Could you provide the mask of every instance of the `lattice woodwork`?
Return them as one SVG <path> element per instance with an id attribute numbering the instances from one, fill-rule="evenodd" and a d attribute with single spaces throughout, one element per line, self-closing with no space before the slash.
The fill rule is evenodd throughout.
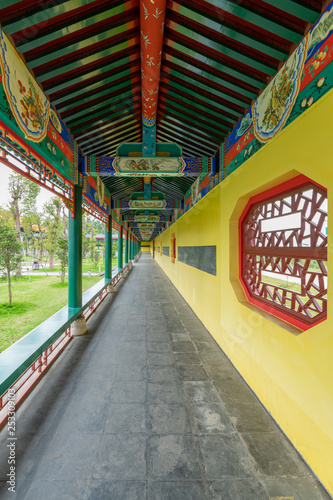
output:
<path id="1" fill-rule="evenodd" d="M 242 281 L 250 296 L 260 302 L 289 316 L 303 323 L 307 325 L 312 325 L 325 318 L 327 313 L 327 195 L 325 190 L 314 184 L 308 183 L 304 185 L 252 205 L 244 219 L 242 230 L 243 242 Z M 275 275 L 278 280 L 289 281 L 292 285 L 289 289 L 286 285 L 274 282 Z M 290 289 L 298 286 L 298 290 Z"/>

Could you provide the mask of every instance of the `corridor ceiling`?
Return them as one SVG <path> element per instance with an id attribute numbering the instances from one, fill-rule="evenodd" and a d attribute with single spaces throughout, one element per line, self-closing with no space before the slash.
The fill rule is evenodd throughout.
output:
<path id="1" fill-rule="evenodd" d="M 167 0 L 166 7 L 157 113 L 157 142 L 176 142 L 183 150 L 183 156 L 213 156 L 216 150 L 277 71 L 319 16 L 326 2 L 322 0 L 187 0 Z M 140 55 L 140 0 L 1 0 L 0 21 L 5 32 L 10 35 L 16 47 L 86 155 L 115 156 L 117 147 L 123 142 L 142 142 L 141 64 Z M 181 177 L 169 178 L 154 178 L 152 189 L 164 193 L 167 198 L 180 199 L 195 179 Z M 132 192 L 142 191 L 142 179 L 109 177 L 103 179 L 113 198 L 128 198 Z M 154 0 L 142 0 L 148 3 L 154 4 Z"/>

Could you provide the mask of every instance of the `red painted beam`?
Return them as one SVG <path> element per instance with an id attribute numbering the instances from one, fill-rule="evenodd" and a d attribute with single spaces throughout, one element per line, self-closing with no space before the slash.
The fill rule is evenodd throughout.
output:
<path id="1" fill-rule="evenodd" d="M 142 91 L 142 103 L 143 124 L 151 126 L 155 123 L 157 110 L 159 85 L 163 40 L 166 0 L 157 0 L 153 1 L 140 1 L 140 20 L 141 42 L 141 65 L 142 79 L 141 83 Z"/>

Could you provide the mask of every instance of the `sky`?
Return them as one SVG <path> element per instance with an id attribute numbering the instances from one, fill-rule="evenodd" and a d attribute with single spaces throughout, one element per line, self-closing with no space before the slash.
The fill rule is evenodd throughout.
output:
<path id="1" fill-rule="evenodd" d="M 8 190 L 8 183 L 10 174 L 15 171 L 9 168 L 2 163 L 0 158 L 0 206 L 5 208 L 9 208 L 7 206 L 10 200 L 10 196 Z M 41 211 L 44 203 L 50 199 L 54 195 L 50 192 L 42 187 L 39 196 L 38 194 L 37 203 L 37 207 L 38 211 Z"/>

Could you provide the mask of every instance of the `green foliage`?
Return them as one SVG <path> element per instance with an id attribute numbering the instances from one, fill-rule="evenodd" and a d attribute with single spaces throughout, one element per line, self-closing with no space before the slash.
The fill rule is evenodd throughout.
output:
<path id="1" fill-rule="evenodd" d="M 54 255 L 56 248 L 57 242 L 59 238 L 63 231 L 63 225 L 61 217 L 61 212 L 63 205 L 62 201 L 59 197 L 55 196 L 43 205 L 43 210 L 44 214 L 43 223 L 46 227 L 47 235 L 45 243 L 45 248 L 48 250 L 50 258 L 50 270 L 52 270 L 54 265 Z"/>
<path id="2" fill-rule="evenodd" d="M 0 266 L 5 272 L 8 282 L 8 288 L 9 304 L 10 306 L 12 301 L 11 282 L 11 272 L 17 269 L 22 259 L 21 252 L 21 245 L 16 238 L 16 234 L 15 230 L 2 219 L 0 219 Z"/>
<path id="3" fill-rule="evenodd" d="M 95 238 L 91 238 L 90 243 L 90 251 L 89 258 L 94 267 L 97 267 L 99 263 L 100 258 L 100 254 L 98 250 L 97 251 L 95 247 L 96 245 L 96 240 Z"/>
<path id="4" fill-rule="evenodd" d="M 5 349 L 24 335 L 41 323 L 68 303 L 68 289 L 67 284 L 61 285 L 57 276 L 31 276 L 31 282 L 26 275 L 16 280 L 13 284 L 15 299 L 10 307 L 5 301 L 7 296 L 7 285 L 0 282 L 0 352 Z M 97 282 L 101 280 L 101 276 L 91 277 L 83 276 L 82 280 L 83 292 Z"/>
<path id="5" fill-rule="evenodd" d="M 60 262 L 61 269 L 60 273 L 61 283 L 64 283 L 66 271 L 66 267 L 68 266 L 68 242 L 67 238 L 59 238 L 57 242 L 57 244 L 56 255 Z"/>

